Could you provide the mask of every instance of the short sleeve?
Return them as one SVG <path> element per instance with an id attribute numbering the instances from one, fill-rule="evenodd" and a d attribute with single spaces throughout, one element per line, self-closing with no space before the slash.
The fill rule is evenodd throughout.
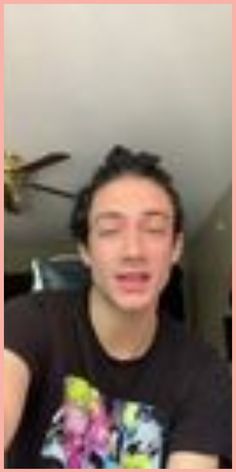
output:
<path id="1" fill-rule="evenodd" d="M 232 397 L 231 378 L 229 369 L 225 362 L 219 358 L 214 351 L 207 347 L 200 351 L 196 348 L 195 357 L 190 375 L 181 381 L 186 385 L 182 390 L 184 394 L 176 410 L 172 430 L 170 437 L 169 453 L 176 451 L 185 451 L 216 455 L 221 458 L 231 460 L 232 454 Z M 191 378 L 191 382 L 184 381 Z M 187 368 L 191 368 L 190 362 Z"/>
<path id="2" fill-rule="evenodd" d="M 47 347 L 48 330 L 47 330 L 43 299 L 42 295 L 30 294 L 29 295 L 19 296 L 12 299 L 6 303 L 4 315 L 4 344 L 5 348 L 10 350 L 19 355 L 29 366 L 33 373 L 42 366 L 42 363 L 45 363 Z"/>

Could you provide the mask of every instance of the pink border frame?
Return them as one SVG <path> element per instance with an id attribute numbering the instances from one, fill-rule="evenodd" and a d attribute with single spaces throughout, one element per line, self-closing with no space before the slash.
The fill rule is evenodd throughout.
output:
<path id="1" fill-rule="evenodd" d="M 233 203 L 232 209 L 233 217 L 233 236 L 232 240 L 236 241 L 236 210 L 235 199 L 236 195 L 235 180 L 236 171 L 235 158 L 235 102 L 236 94 L 235 90 L 236 78 L 236 63 L 235 59 L 236 53 L 236 7 L 234 1 L 210 1 L 206 2 L 201 0 L 191 2 L 182 0 L 181 2 L 175 1 L 165 2 L 167 1 L 158 2 L 154 0 L 149 0 L 145 2 L 140 0 L 127 1 L 123 0 L 113 2 L 111 1 L 102 1 L 96 0 L 83 2 L 69 1 L 74 4 L 80 3 L 87 4 L 137 4 L 141 3 L 150 4 L 160 3 L 165 4 L 192 4 L 227 4 L 232 5 L 232 46 L 232 66 L 232 153 L 232 159 Z M 1 72 L 0 103 L 4 104 L 3 61 L 3 50 L 4 46 L 3 41 L 3 25 L 4 5 L 11 4 L 41 4 L 66 3 L 68 2 L 57 2 L 45 1 L 34 2 L 26 1 L 22 2 L 14 1 L 7 1 L 0 4 L 0 29 L 1 33 L 0 37 L 1 59 Z M 233 295 L 236 293 L 236 280 L 235 255 L 234 244 L 233 247 L 232 280 L 232 311 L 234 312 L 236 302 Z M 225 470 L 234 470 L 236 466 L 235 454 L 236 450 L 235 438 L 236 416 L 235 402 L 233 402 L 233 446 L 233 465 L 232 469 Z M 4 226 L 3 189 L 3 158 L 1 161 L 1 170 L 0 174 L 1 182 L 2 194 L 0 211 L 2 226 Z M 2 157 L 3 156 L 4 140 L 3 136 L 4 124 L 4 111 L 3 106 L 0 108 L 1 138 Z M 234 340 L 236 338 L 234 322 L 233 320 L 233 340 L 232 367 L 235 363 L 236 347 Z M 2 320 L 4 311 L 3 280 L 3 270 L 1 276 L 1 288 L 0 292 L 2 312 Z M 4 240 L 3 231 L 1 231 L 1 257 L 4 265 Z M 235 398 L 235 389 L 236 379 L 233 367 L 233 398 Z M 3 421 L 1 421 L 0 436 L 3 444 Z M 3 323 L 1 323 L 1 342 L 3 347 Z M 0 465 L 2 470 L 9 470 L 4 468 L 2 456 Z M 1 395 L 1 411 L 3 411 L 2 391 L 0 391 Z M 3 361 L 1 357 L 1 372 L 3 372 Z"/>

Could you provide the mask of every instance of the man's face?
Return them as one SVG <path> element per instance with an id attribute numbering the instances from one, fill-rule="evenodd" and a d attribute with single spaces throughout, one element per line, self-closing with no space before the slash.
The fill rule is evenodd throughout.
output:
<path id="1" fill-rule="evenodd" d="M 89 228 L 88 247 L 82 251 L 86 263 L 90 266 L 95 289 L 112 304 L 122 311 L 140 311 L 155 308 L 160 293 L 168 281 L 170 270 L 174 262 L 178 260 L 181 250 L 182 236 L 174 236 L 173 228 L 174 224 L 174 212 L 170 198 L 164 189 L 145 177 L 127 176 L 122 176 L 108 183 L 98 190 L 93 200 L 89 217 Z"/>

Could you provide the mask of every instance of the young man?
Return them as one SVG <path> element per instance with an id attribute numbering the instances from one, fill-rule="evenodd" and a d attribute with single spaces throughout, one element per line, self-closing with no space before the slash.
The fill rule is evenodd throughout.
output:
<path id="1" fill-rule="evenodd" d="M 42 468 L 159 469 L 198 469 L 219 468 L 219 457 L 231 457 L 231 418 L 230 381 L 226 368 L 213 351 L 195 337 L 189 337 L 162 307 L 160 301 L 163 290 L 167 286 L 172 266 L 180 259 L 183 243 L 183 218 L 180 200 L 169 175 L 162 168 L 158 158 L 145 153 L 135 154 L 123 147 L 114 147 L 89 183 L 79 194 L 72 214 L 71 227 L 78 244 L 79 255 L 91 271 L 91 282 L 74 295 L 60 292 L 46 292 L 16 299 L 7 306 L 5 320 L 5 441 L 7 453 L 7 466 L 17 468 Z"/>

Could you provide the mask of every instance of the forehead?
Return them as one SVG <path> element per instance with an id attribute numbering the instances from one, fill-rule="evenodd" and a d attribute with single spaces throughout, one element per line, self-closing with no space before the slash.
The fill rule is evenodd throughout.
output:
<path id="1" fill-rule="evenodd" d="M 92 202 L 90 214 L 91 218 L 98 216 L 96 215 L 112 211 L 116 211 L 125 216 L 139 215 L 149 211 L 155 211 L 166 214 L 168 216 L 173 216 L 174 208 L 170 196 L 162 186 L 148 178 L 136 176 L 121 176 L 101 187 L 95 194 Z"/>

